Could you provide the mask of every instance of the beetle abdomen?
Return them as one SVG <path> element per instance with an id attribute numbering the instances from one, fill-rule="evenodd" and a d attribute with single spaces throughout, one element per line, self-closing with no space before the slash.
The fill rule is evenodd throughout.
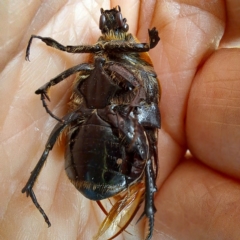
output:
<path id="1" fill-rule="evenodd" d="M 117 138 L 113 135 L 110 127 L 100 126 L 90 124 L 92 125 L 84 125 L 71 134 L 71 142 L 69 145 L 66 157 L 66 171 L 68 176 L 78 190 L 89 199 L 96 200 L 107 198 L 116 194 L 126 188 L 126 176 L 119 172 L 120 165 L 118 163 L 122 156 L 121 148 Z"/>
<path id="2" fill-rule="evenodd" d="M 132 154 L 126 152 L 123 142 L 118 135 L 118 130 L 114 128 L 105 121 L 99 117 L 94 110 L 92 114 L 85 123 L 75 128 L 69 135 L 69 139 L 65 159 L 66 157 L 66 162 L 65 167 L 68 177 L 79 191 L 88 198 L 94 200 L 98 200 L 110 197 L 127 188 L 130 183 L 134 180 L 136 180 L 136 177 L 132 178 L 133 174 L 136 174 L 136 168 Z"/>

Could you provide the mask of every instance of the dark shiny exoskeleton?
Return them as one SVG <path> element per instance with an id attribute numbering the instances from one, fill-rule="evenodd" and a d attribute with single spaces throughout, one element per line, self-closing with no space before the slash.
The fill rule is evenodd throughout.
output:
<path id="1" fill-rule="evenodd" d="M 160 126 L 160 113 L 158 107 L 160 96 L 160 87 L 150 59 L 146 52 L 155 47 L 159 40 L 157 29 L 149 30 L 150 43 L 138 43 L 131 34 L 127 33 L 128 29 L 125 18 L 122 18 L 120 7 L 109 10 L 101 9 L 101 13 L 99 26 L 102 34 L 97 43 L 93 45 L 65 46 L 50 38 L 32 35 L 29 41 L 26 53 L 26 59 L 29 60 L 30 48 L 33 38 L 39 38 L 48 45 L 55 48 L 72 53 L 92 53 L 92 61 L 75 66 L 63 72 L 37 90 L 35 94 L 40 94 L 43 105 L 48 113 L 58 121 L 49 138 L 44 151 L 22 192 L 27 194 L 41 213 L 49 226 L 51 225 L 47 216 L 37 201 L 32 188 L 46 160 L 56 141 L 63 131 L 67 133 L 66 160 L 65 167 L 68 178 L 83 195 L 92 200 L 96 200 L 106 215 L 106 218 L 100 228 L 97 237 L 115 237 L 125 229 L 135 215 L 142 202 L 145 200 L 144 212 L 141 217 L 145 215 L 149 221 L 149 230 L 145 239 L 151 239 L 153 232 L 155 207 L 154 206 L 154 193 L 156 189 L 155 183 L 158 169 L 157 148 L 157 130 Z M 69 113 L 61 119 L 55 116 L 48 108 L 46 102 L 49 98 L 47 92 L 51 87 L 76 72 L 79 72 L 74 84 Z M 116 200 L 111 210 L 107 212 L 99 200 L 112 197 Z"/>

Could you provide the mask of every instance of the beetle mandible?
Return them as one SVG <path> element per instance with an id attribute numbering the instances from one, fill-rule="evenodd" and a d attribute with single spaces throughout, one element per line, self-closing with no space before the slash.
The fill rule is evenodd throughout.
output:
<path id="1" fill-rule="evenodd" d="M 97 237 L 103 236 L 111 230 L 111 239 L 121 233 L 128 225 L 135 215 L 141 204 L 145 200 L 144 211 L 139 220 L 145 215 L 148 220 L 148 231 L 146 239 L 151 239 L 153 234 L 155 208 L 154 203 L 154 194 L 156 190 L 156 180 L 158 169 L 157 144 L 157 129 L 160 128 L 161 120 L 158 105 L 160 97 L 160 87 L 150 59 L 147 52 L 156 46 L 160 39 L 156 28 L 149 30 L 149 43 L 139 43 L 128 31 L 127 20 L 122 17 L 121 10 L 119 6 L 109 10 L 101 10 L 99 25 L 102 34 L 95 45 L 64 46 L 51 38 L 32 35 L 28 43 L 25 60 L 29 60 L 31 43 L 34 38 L 38 38 L 46 44 L 59 50 L 71 53 L 92 53 L 92 62 L 82 63 L 63 72 L 39 88 L 35 93 L 40 95 L 44 107 L 49 114 L 58 121 L 50 135 L 42 155 L 31 175 L 22 192 L 29 196 L 44 218 L 47 224 L 51 226 L 50 221 L 38 202 L 33 191 L 33 187 L 52 148 L 64 130 L 67 134 L 67 144 L 65 158 L 65 169 L 68 177 L 75 187 L 87 198 L 96 201 L 107 216 L 100 227 Z M 46 101 L 50 100 L 48 94 L 49 89 L 74 73 L 79 73 L 74 83 L 69 112 L 64 117 L 60 118 L 54 115 L 47 106 Z M 100 200 L 118 196 L 109 213 L 105 210 Z"/>

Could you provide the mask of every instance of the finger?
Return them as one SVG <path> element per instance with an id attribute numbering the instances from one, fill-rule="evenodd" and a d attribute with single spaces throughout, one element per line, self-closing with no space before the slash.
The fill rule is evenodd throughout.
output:
<path id="1" fill-rule="evenodd" d="M 239 178 L 240 161 L 239 163 L 240 155 L 239 147 L 240 139 L 240 96 L 239 92 L 240 86 L 240 71 L 239 67 L 240 57 L 240 49 L 221 49 L 211 56 L 200 70 L 195 79 L 190 94 L 187 115 L 186 127 L 189 147 L 192 153 L 199 159 L 206 164 L 222 172 Z"/>
<path id="2" fill-rule="evenodd" d="M 152 24 L 158 29 L 161 40 L 154 50 L 150 51 L 156 72 L 157 71 L 158 77 L 162 86 L 162 95 L 160 107 L 162 118 L 162 129 L 159 135 L 159 158 L 163 173 L 161 175 L 163 179 L 170 173 L 186 150 L 187 146 L 185 131 L 185 120 L 187 103 L 192 81 L 200 65 L 217 49 L 224 30 L 224 6 L 221 1 L 211 1 L 208 5 L 203 1 L 193 1 L 186 3 L 186 1 L 157 1 L 154 12 L 155 13 Z"/>
<path id="3" fill-rule="evenodd" d="M 164 127 L 179 143 L 184 144 L 184 122 L 187 100 L 192 81 L 198 67 L 218 46 L 220 37 L 222 36 L 224 28 L 223 22 L 218 20 L 224 18 L 223 6 L 219 1 L 206 5 L 200 1 L 194 1 L 193 4 L 186 4 L 185 1 L 173 2 L 160 1 L 156 6 L 158 13 L 154 20 L 160 27 L 159 32 L 161 40 L 158 51 L 154 52 L 154 57 L 159 59 L 158 61 L 157 72 L 163 88 L 162 99 L 163 106 L 161 108 L 162 110 Z"/>
<path id="4" fill-rule="evenodd" d="M 178 167 L 164 184 L 156 200 L 157 206 L 155 239 L 182 239 L 186 240 L 199 239 L 239 239 L 239 234 L 240 208 L 239 209 L 240 191 L 239 182 L 229 179 L 211 170 L 196 162 L 190 161 L 186 161 Z"/>
<path id="5" fill-rule="evenodd" d="M 225 5 L 226 5 L 225 9 L 226 13 L 226 24 L 225 29 L 226 29 L 223 37 L 221 41 L 221 47 L 239 47 L 240 45 L 240 17 L 239 19 L 240 13 L 240 1 L 238 0 L 232 0 L 230 1 L 225 1 Z"/>

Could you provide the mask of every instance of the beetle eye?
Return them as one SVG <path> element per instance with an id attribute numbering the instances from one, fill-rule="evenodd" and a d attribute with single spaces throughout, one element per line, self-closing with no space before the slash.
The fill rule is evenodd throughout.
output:
<path id="1" fill-rule="evenodd" d="M 123 23 L 124 24 L 121 12 L 117 12 L 116 14 L 116 18 L 117 24 L 119 27 L 123 27 Z"/>
<path id="2" fill-rule="evenodd" d="M 100 18 L 99 22 L 99 26 L 100 30 L 104 30 L 103 29 L 106 23 L 106 19 L 105 15 L 101 15 Z"/>

